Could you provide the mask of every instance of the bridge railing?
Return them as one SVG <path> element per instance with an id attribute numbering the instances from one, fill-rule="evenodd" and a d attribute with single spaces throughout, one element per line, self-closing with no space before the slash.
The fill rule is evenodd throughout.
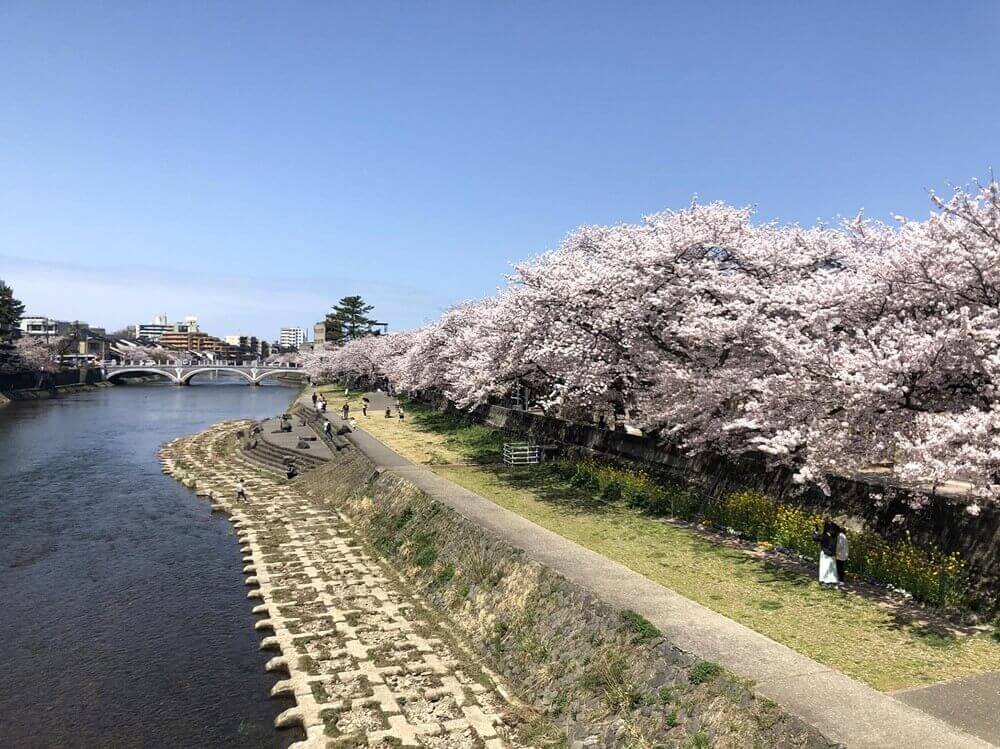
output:
<path id="1" fill-rule="evenodd" d="M 215 362 L 207 362 L 192 360 L 173 360 L 165 362 L 157 362 L 150 360 L 132 360 L 122 361 L 108 360 L 97 363 L 103 368 L 124 367 L 191 367 L 224 368 L 230 367 L 239 368 L 248 368 L 255 367 L 259 369 L 301 369 L 302 365 L 295 363 L 269 364 L 258 361 L 240 363 L 235 361 Z"/>

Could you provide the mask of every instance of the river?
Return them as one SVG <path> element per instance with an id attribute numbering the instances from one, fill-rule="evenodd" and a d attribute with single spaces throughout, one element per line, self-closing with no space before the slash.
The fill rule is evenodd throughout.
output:
<path id="1" fill-rule="evenodd" d="M 284 747 L 298 736 L 272 729 L 273 717 L 291 704 L 267 697 L 276 677 L 263 671 L 268 655 L 260 652 L 243 580 L 241 555 L 230 525 L 185 487 L 161 473 L 156 453 L 160 443 L 196 432 L 224 419 L 270 416 L 286 408 L 296 391 L 284 385 L 248 386 L 245 381 L 219 378 L 181 387 L 165 384 L 127 385 L 42 402 L 13 403 L 0 409 L 0 644 L 0 747 Z"/>

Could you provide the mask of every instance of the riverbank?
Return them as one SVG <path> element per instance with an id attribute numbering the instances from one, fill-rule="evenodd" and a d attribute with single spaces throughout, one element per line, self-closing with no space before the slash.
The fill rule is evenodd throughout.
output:
<path id="1" fill-rule="evenodd" d="M 755 544 L 739 544 L 691 524 L 664 520 L 570 483 L 544 466 L 511 467 L 496 463 L 504 438 L 496 429 L 450 417 L 418 404 L 408 404 L 406 420 L 386 419 L 373 407 L 371 419 L 358 418 L 358 426 L 409 460 L 549 530 L 625 566 L 651 580 L 834 669 L 885 692 L 929 685 L 976 674 L 1000 671 L 1000 642 L 988 631 L 955 627 L 924 609 L 887 598 L 854 582 L 844 591 L 823 590 L 816 582 L 813 565 L 797 565 Z M 351 412 L 360 412 L 360 392 L 350 398 Z"/>
<path id="2" fill-rule="evenodd" d="M 288 674 L 274 692 L 296 695 L 297 707 L 279 716 L 278 725 L 299 724 L 308 734 L 303 746 L 389 742 L 437 747 L 566 746 L 764 746 L 827 747 L 831 742 L 766 700 L 761 700 L 717 665 L 680 650 L 636 612 L 615 610 L 575 585 L 398 478 L 380 471 L 358 449 L 343 450 L 328 464 L 291 481 L 244 462 L 235 435 L 247 422 L 220 424 L 199 435 L 168 443 L 161 452 L 164 470 L 231 515 L 245 554 L 247 581 L 265 646 L 282 652 L 268 666 Z M 247 489 L 247 502 L 235 502 L 234 485 L 240 477 Z"/>
<path id="3" fill-rule="evenodd" d="M 93 391 L 115 386 L 106 380 L 95 383 L 63 385 L 55 386 L 51 388 L 15 390 L 0 392 L 0 406 L 12 402 L 42 400 L 80 393 Z"/>

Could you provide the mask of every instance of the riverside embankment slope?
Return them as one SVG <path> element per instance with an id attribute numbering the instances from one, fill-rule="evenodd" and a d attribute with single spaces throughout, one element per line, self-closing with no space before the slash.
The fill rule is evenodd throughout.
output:
<path id="1" fill-rule="evenodd" d="M 410 483 L 494 535 L 525 550 L 529 557 L 551 568 L 614 607 L 635 609 L 662 630 L 669 640 L 684 651 L 715 660 L 733 672 L 754 682 L 754 693 L 773 700 L 829 737 L 850 746 L 875 747 L 987 747 L 993 745 L 882 693 L 876 691 L 654 583 L 628 569 L 582 547 L 434 474 L 426 467 L 414 465 L 363 431 L 349 436 L 370 460 L 395 476 Z M 383 407 L 378 394 L 369 394 L 375 413 Z"/>
<path id="2" fill-rule="evenodd" d="M 624 615 L 428 496 L 404 479 L 379 469 L 360 451 L 350 448 L 334 454 L 332 461 L 292 481 L 248 463 L 236 436 L 248 423 L 221 424 L 199 435 L 169 443 L 162 450 L 163 468 L 231 515 L 242 549 L 263 646 L 280 651 L 268 667 L 288 674 L 275 687 L 275 693 L 294 696 L 298 705 L 280 715 L 277 725 L 300 725 L 306 735 L 301 746 L 396 744 L 438 747 L 565 746 L 752 746 L 829 747 L 830 742 L 768 701 L 754 698 L 745 686 L 689 653 L 682 652 L 639 617 Z M 235 502 L 233 489 L 239 477 L 247 487 L 247 502 Z"/>

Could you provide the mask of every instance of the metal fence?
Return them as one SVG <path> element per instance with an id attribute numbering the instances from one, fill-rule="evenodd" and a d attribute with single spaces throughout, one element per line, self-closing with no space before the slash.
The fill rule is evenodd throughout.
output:
<path id="1" fill-rule="evenodd" d="M 525 465 L 538 464 L 540 461 L 540 450 L 538 445 L 526 443 L 505 443 L 503 449 L 503 459 L 505 464 L 510 465 Z"/>

